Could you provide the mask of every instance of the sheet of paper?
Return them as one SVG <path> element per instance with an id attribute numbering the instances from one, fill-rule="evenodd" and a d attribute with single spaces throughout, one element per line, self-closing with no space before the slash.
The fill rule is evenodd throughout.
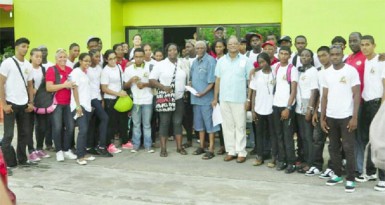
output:
<path id="1" fill-rule="evenodd" d="M 214 107 L 212 116 L 213 122 L 213 126 L 215 126 L 222 123 L 223 121 L 221 113 L 221 111 L 219 103 L 217 103 L 216 107 Z"/>
<path id="2" fill-rule="evenodd" d="M 192 93 L 192 94 L 196 96 L 198 92 L 193 88 L 190 86 L 185 86 L 186 90 Z"/>

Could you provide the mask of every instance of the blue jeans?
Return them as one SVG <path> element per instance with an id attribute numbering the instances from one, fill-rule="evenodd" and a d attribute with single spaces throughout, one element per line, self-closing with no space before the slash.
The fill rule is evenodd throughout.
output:
<path id="1" fill-rule="evenodd" d="M 133 140 L 132 138 L 134 149 L 139 149 L 141 143 L 140 139 L 142 134 L 141 129 L 141 125 L 143 124 L 144 143 L 144 147 L 148 149 L 151 148 L 152 144 L 151 131 L 151 118 L 152 116 L 153 108 L 152 104 L 146 105 L 140 105 L 134 104 L 133 108 L 131 112 L 132 113 L 133 127 Z"/>
<path id="2" fill-rule="evenodd" d="M 87 112 L 82 106 L 83 116 L 77 118 L 76 121 L 77 124 L 79 128 L 79 131 L 76 143 L 76 147 L 77 151 L 76 152 L 78 159 L 83 158 L 86 154 L 87 135 L 89 123 L 90 116 L 90 112 Z M 72 116 L 73 118 L 76 114 L 76 110 L 72 111 Z"/>
<path id="3" fill-rule="evenodd" d="M 57 105 L 56 109 L 54 111 L 51 115 L 52 127 L 52 137 L 54 141 L 56 152 L 61 151 L 68 151 L 70 148 L 72 144 L 73 135 L 74 127 L 74 122 L 72 114 L 70 109 L 70 105 Z M 65 132 L 63 136 L 62 133 L 63 135 L 62 129 L 63 129 L 65 128 Z M 64 125 L 65 127 L 63 127 L 63 122 L 64 120 Z"/>

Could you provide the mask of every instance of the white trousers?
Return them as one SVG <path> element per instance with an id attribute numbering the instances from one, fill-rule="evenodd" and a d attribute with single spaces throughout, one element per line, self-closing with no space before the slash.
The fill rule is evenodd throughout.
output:
<path id="1" fill-rule="evenodd" d="M 247 157 L 246 144 L 246 112 L 244 107 L 244 103 L 221 102 L 220 107 L 221 107 L 221 111 L 223 122 L 222 124 L 224 140 L 226 150 L 228 153 L 228 155 L 237 155 L 240 157 Z"/>

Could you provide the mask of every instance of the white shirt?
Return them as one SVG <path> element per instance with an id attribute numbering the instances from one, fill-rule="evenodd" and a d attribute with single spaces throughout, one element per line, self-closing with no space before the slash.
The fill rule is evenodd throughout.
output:
<path id="1" fill-rule="evenodd" d="M 160 83 L 165 86 L 170 86 L 172 81 L 173 75 L 175 68 L 175 64 L 171 62 L 167 57 L 166 59 L 160 62 L 156 65 L 154 67 L 150 75 L 149 79 L 152 79 L 159 80 Z M 175 99 L 177 100 L 183 98 L 185 87 L 187 80 L 187 73 L 183 68 L 182 70 L 183 63 L 184 63 L 182 59 L 178 59 L 177 64 L 177 68 L 175 80 Z"/>
<path id="2" fill-rule="evenodd" d="M 190 64 L 190 68 L 192 65 L 194 60 L 198 58 L 196 57 L 192 58 L 188 57 L 187 60 L 188 60 Z"/>
<path id="3" fill-rule="evenodd" d="M 71 67 L 69 68 L 74 69 L 75 62 L 73 62 L 68 59 L 67 58 L 66 65 L 66 66 Z"/>
<path id="4" fill-rule="evenodd" d="M 273 105 L 279 107 L 287 107 L 290 96 L 290 90 L 291 84 L 288 83 L 286 74 L 287 74 L 288 65 L 286 66 L 280 66 L 276 75 L 276 89 L 273 102 Z M 294 65 L 291 70 L 291 81 L 294 82 L 298 82 L 298 70 Z M 277 63 L 272 66 L 272 69 L 275 74 L 276 70 L 278 63 Z M 294 101 L 293 104 L 295 103 Z"/>
<path id="5" fill-rule="evenodd" d="M 272 114 L 273 110 L 273 102 L 274 96 L 273 94 L 275 82 L 275 78 L 273 72 L 271 72 L 268 74 L 264 73 L 260 69 L 252 78 L 249 87 L 254 90 L 256 91 L 255 104 L 254 108 L 255 112 L 261 115 L 268 115 Z"/>
<path id="6" fill-rule="evenodd" d="M 258 58 L 259 53 L 254 53 L 254 51 L 252 50 L 249 51 L 249 56 L 248 57 L 252 62 L 253 63 L 257 61 L 257 56 Z M 245 55 L 247 58 L 247 53 Z"/>
<path id="7" fill-rule="evenodd" d="M 41 65 L 46 69 L 44 70 L 48 70 L 48 68 L 53 66 L 56 65 L 51 62 L 47 61 L 47 63 Z"/>
<path id="8" fill-rule="evenodd" d="M 379 62 L 378 59 L 379 55 L 377 54 L 374 58 L 370 60 L 366 59 L 365 61 L 364 78 L 364 88 L 362 93 L 362 97 L 364 101 L 368 101 L 373 100 L 378 98 L 382 98 L 383 92 L 382 76 L 385 71 L 385 62 Z"/>
<path id="9" fill-rule="evenodd" d="M 315 67 L 311 67 L 304 72 L 298 72 L 299 74 L 299 78 L 297 88 L 296 103 L 297 101 L 296 108 L 296 113 L 301 114 L 306 114 L 307 108 L 309 106 L 308 104 L 310 100 L 311 95 L 311 91 L 314 89 L 318 89 L 318 72 L 316 68 Z"/>
<path id="10" fill-rule="evenodd" d="M 124 82 L 128 82 L 131 78 L 137 76 L 140 78 L 140 82 L 144 83 L 148 83 L 149 81 L 150 70 L 149 69 L 149 64 L 145 63 L 144 67 L 135 67 L 135 64 L 130 65 L 129 67 L 125 69 L 124 74 Z M 132 83 L 131 85 L 131 89 L 133 96 L 133 100 L 134 104 L 141 105 L 145 105 L 152 104 L 153 98 L 153 96 L 151 88 L 147 87 L 140 89 L 137 87 L 136 83 Z"/>
<path id="11" fill-rule="evenodd" d="M 91 112 L 91 94 L 90 89 L 91 91 L 90 85 L 90 81 L 86 73 L 81 70 L 82 69 L 78 67 L 73 70 L 70 75 L 71 77 L 71 81 L 75 83 L 77 87 L 79 100 L 80 105 L 88 112 Z M 76 108 L 76 104 L 74 96 L 74 92 L 71 92 L 71 101 L 70 103 L 71 111 L 74 111 Z"/>
<path id="12" fill-rule="evenodd" d="M 320 71 L 318 71 L 318 87 L 320 95 L 318 96 L 320 96 L 319 101 L 318 112 L 321 112 L 321 100 L 323 92 L 323 86 L 324 74 L 326 70 L 327 69 L 331 69 L 334 67 L 331 65 L 327 68 L 325 70 L 324 66 L 322 66 Z"/>
<path id="13" fill-rule="evenodd" d="M 101 83 L 101 78 L 102 68 L 98 65 L 94 66 L 96 67 L 89 67 L 87 70 L 87 75 L 90 81 L 90 85 L 91 99 L 95 99 L 102 100 L 101 95 L 100 85 Z"/>
<path id="14" fill-rule="evenodd" d="M 36 89 L 37 90 L 41 84 L 43 78 L 43 74 L 42 69 L 40 66 L 37 68 L 33 68 L 32 70 L 32 74 L 33 78 L 32 76 L 34 83 L 34 89 Z"/>
<path id="15" fill-rule="evenodd" d="M 354 104 L 353 97 L 352 87 L 360 84 L 359 76 L 357 70 L 353 67 L 345 63 L 344 67 L 339 70 L 337 70 L 332 67 L 329 69 L 325 70 L 323 83 L 323 87 L 328 88 L 326 115 L 328 117 L 338 119 L 342 119 L 347 118 L 353 115 Z"/>
<path id="16" fill-rule="evenodd" d="M 317 55 L 315 54 L 313 54 L 314 66 L 317 68 L 321 66 L 321 63 L 320 63 Z M 302 66 L 301 60 L 300 59 L 300 55 L 297 55 L 296 67 L 298 68 L 298 67 Z M 288 61 L 293 63 L 294 57 L 293 55 L 291 59 L 292 60 Z"/>
<path id="17" fill-rule="evenodd" d="M 109 67 L 107 64 L 102 71 L 101 76 L 101 84 L 104 85 L 108 85 L 107 87 L 111 90 L 116 92 L 120 92 L 122 89 L 123 78 L 123 73 L 120 67 L 119 68 L 117 64 L 115 67 Z M 105 93 L 104 94 L 104 98 L 107 99 L 115 99 L 118 97 L 116 96 Z M 121 76 L 122 74 L 122 77 L 119 76 Z"/>
<path id="18" fill-rule="evenodd" d="M 24 105 L 28 103 L 28 94 L 26 89 L 27 81 L 31 81 L 33 77 L 32 72 L 32 67 L 30 63 L 25 59 L 24 62 L 20 62 L 14 55 L 12 58 L 7 58 L 7 59 L 3 61 L 0 67 L 0 74 L 6 77 L 5 88 L 5 96 L 6 100 L 17 105 Z M 13 57 L 18 63 L 22 72 L 24 77 L 24 81 L 19 71 L 17 66 L 12 59 Z"/>

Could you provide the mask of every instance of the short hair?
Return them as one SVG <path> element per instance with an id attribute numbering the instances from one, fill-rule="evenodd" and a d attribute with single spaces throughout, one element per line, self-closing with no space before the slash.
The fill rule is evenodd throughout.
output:
<path id="1" fill-rule="evenodd" d="M 271 60 L 268 54 L 264 52 L 263 52 L 259 54 L 257 58 L 257 62 L 258 60 L 259 59 L 261 58 L 266 61 L 269 66 L 271 62 Z"/>
<path id="2" fill-rule="evenodd" d="M 357 36 L 361 39 L 362 38 L 362 34 L 359 32 L 353 32 L 348 36 L 355 35 L 359 35 Z"/>
<path id="3" fill-rule="evenodd" d="M 139 36 L 142 41 L 142 36 L 140 34 L 136 34 L 132 37 L 132 41 L 136 36 Z"/>
<path id="4" fill-rule="evenodd" d="M 322 46 L 318 48 L 317 53 L 323 51 L 328 52 L 326 53 L 330 53 L 330 48 L 326 46 Z"/>
<path id="5" fill-rule="evenodd" d="M 143 44 L 141 47 L 144 51 L 144 49 L 147 45 L 148 46 L 152 49 L 151 45 L 148 43 Z"/>
<path id="6" fill-rule="evenodd" d="M 292 52 L 290 48 L 291 47 L 285 46 L 281 46 L 280 48 L 280 52 L 281 50 L 289 52 L 290 55 Z"/>
<path id="7" fill-rule="evenodd" d="M 295 37 L 295 42 L 296 42 L 298 38 L 302 38 L 306 40 L 304 41 L 307 42 L 307 38 L 303 35 L 299 35 Z"/>
<path id="8" fill-rule="evenodd" d="M 342 53 L 343 51 L 343 50 L 341 46 L 337 45 L 333 45 L 331 46 L 330 47 L 330 51 L 333 49 L 340 49 Z"/>
<path id="9" fill-rule="evenodd" d="M 32 48 L 30 52 L 31 57 L 33 55 L 34 55 L 35 52 L 40 52 L 42 51 L 38 48 Z"/>
<path id="10" fill-rule="evenodd" d="M 99 43 L 99 42 L 101 39 L 97 37 L 93 37 L 91 38 L 87 41 L 87 45 L 88 47 L 90 43 L 93 42 Z"/>
<path id="11" fill-rule="evenodd" d="M 177 48 L 178 54 L 179 52 L 179 48 L 177 44 L 175 43 L 170 43 L 166 45 L 165 50 L 166 55 L 168 52 L 169 47 L 171 46 L 175 46 Z"/>
<path id="12" fill-rule="evenodd" d="M 135 53 L 142 52 L 144 55 L 144 49 L 140 48 L 136 48 L 134 51 L 134 56 L 135 54 Z"/>
<path id="13" fill-rule="evenodd" d="M 200 44 L 204 45 L 204 48 L 207 48 L 207 46 L 205 42 L 201 40 L 199 41 L 197 41 L 195 45 L 196 46 Z"/>
<path id="14" fill-rule="evenodd" d="M 162 50 L 161 49 L 157 49 L 153 52 L 154 54 L 154 55 L 159 52 L 163 55 L 164 55 Z"/>
<path id="15" fill-rule="evenodd" d="M 368 40 L 373 44 L 375 44 L 375 40 L 374 40 L 373 36 L 369 35 L 366 35 L 362 36 L 361 40 Z"/>
<path id="16" fill-rule="evenodd" d="M 114 44 L 113 47 L 114 52 L 119 46 L 122 46 L 122 44 L 120 43 L 116 44 Z"/>
<path id="17" fill-rule="evenodd" d="M 76 43 L 72 43 L 71 45 L 70 43 L 69 50 L 70 50 L 75 47 L 81 47 Z"/>
<path id="18" fill-rule="evenodd" d="M 231 40 L 234 39 L 239 43 L 240 41 L 238 39 L 235 35 L 232 35 L 228 38 L 227 43 Z"/>
<path id="19" fill-rule="evenodd" d="M 336 36 L 332 39 L 331 43 L 333 44 L 338 43 L 343 43 L 343 45 L 346 45 L 347 42 L 346 41 L 342 36 Z"/>
<path id="20" fill-rule="evenodd" d="M 91 57 L 92 57 L 99 52 L 100 54 L 100 51 L 96 49 L 92 49 L 88 52 L 90 56 Z"/>
<path id="21" fill-rule="evenodd" d="M 67 55 L 67 53 L 65 49 L 61 48 L 57 49 L 57 50 L 55 54 L 55 58 L 57 58 L 59 55 L 65 53 L 63 54 Z"/>
<path id="22" fill-rule="evenodd" d="M 15 46 L 17 46 L 21 44 L 25 43 L 29 45 L 30 43 L 30 42 L 27 38 L 23 37 L 20 38 L 15 41 Z"/>

